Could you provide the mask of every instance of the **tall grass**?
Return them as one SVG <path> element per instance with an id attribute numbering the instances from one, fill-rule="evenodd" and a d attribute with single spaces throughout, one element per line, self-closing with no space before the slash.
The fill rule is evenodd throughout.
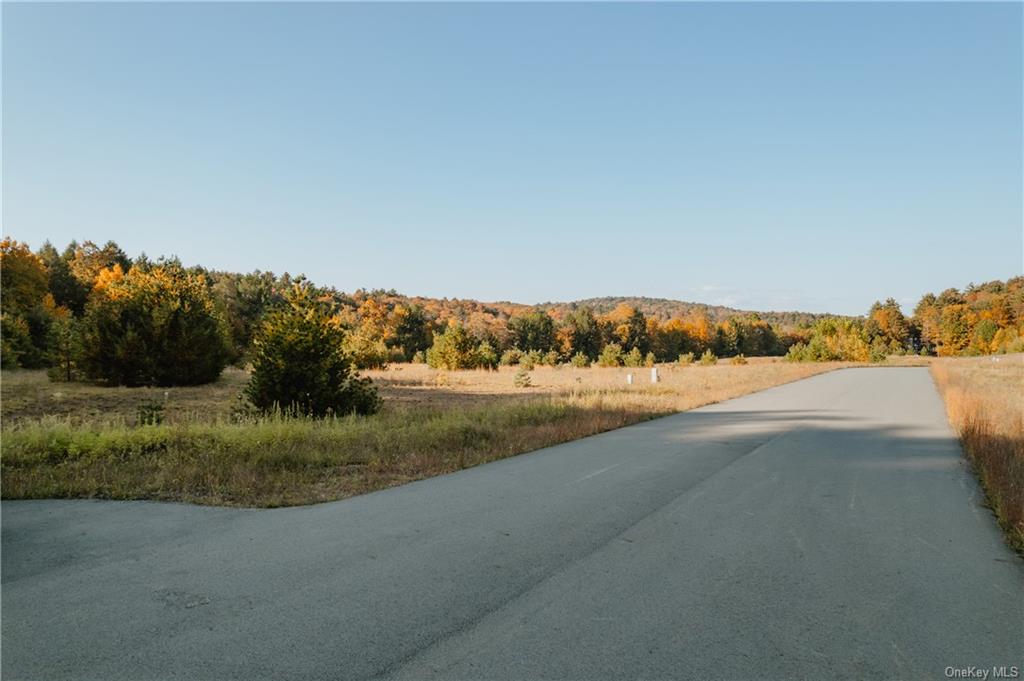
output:
<path id="1" fill-rule="evenodd" d="M 1024 556 L 1024 390 L 1024 355 L 974 359 L 954 358 L 937 360 L 932 366 L 933 377 L 943 396 L 950 421 L 958 433 L 965 451 L 986 493 L 988 503 L 997 517 L 1010 545 Z"/>
<path id="2" fill-rule="evenodd" d="M 302 419 L 277 416 L 237 422 L 204 422 L 137 426 L 110 424 L 75 425 L 66 419 L 46 419 L 11 429 L 3 433 L 3 498 L 56 497 L 148 498 L 232 505 L 279 506 L 335 499 L 447 472 L 634 423 L 669 412 L 652 405 L 640 406 L 601 392 L 584 395 L 553 397 L 461 410 L 394 410 L 373 418 Z"/>
<path id="3" fill-rule="evenodd" d="M 836 365 L 751 364 L 747 366 L 716 366 L 667 372 L 663 383 L 627 386 L 618 370 L 573 374 L 571 370 L 535 371 L 538 385 L 525 390 L 552 390 L 525 395 L 513 386 L 510 375 L 497 372 L 453 372 L 458 385 L 417 388 L 428 400 L 404 402 L 402 393 L 382 380 L 384 396 L 396 393 L 379 415 L 318 420 L 277 416 L 233 420 L 227 415 L 187 418 L 180 413 L 165 423 L 140 425 L 120 411 L 106 418 L 80 415 L 81 411 L 39 418 L 22 417 L 2 430 L 3 498 L 85 497 L 174 500 L 223 505 L 274 506 L 302 504 L 342 498 L 448 472 L 537 449 L 744 394 L 836 368 Z M 37 386 L 28 397 L 36 410 L 48 403 L 36 395 L 45 389 Z M 484 402 L 466 401 L 474 389 L 487 396 Z M 119 399 L 127 405 L 135 404 L 126 394 Z M 576 377 L 598 384 L 589 387 Z"/>

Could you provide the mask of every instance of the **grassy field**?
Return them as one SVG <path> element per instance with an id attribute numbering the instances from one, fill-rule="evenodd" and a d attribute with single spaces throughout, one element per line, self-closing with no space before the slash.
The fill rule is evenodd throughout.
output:
<path id="1" fill-rule="evenodd" d="M 214 385 L 166 390 L 115 388 L 49 382 L 42 372 L 4 372 L 0 383 L 3 423 L 3 498 L 83 497 L 176 500 L 228 505 L 259 506 L 295 505 L 337 499 L 456 470 L 730 398 L 835 369 L 844 364 L 792 364 L 773 359 L 752 359 L 747 365 L 660 367 L 661 382 L 650 383 L 650 369 L 539 367 L 532 371 L 530 387 L 514 386 L 515 370 L 439 372 L 420 365 L 396 365 L 385 371 L 368 372 L 380 387 L 385 407 L 379 415 L 319 421 L 276 417 L 259 418 L 232 416 L 247 375 L 231 369 Z M 164 422 L 155 426 L 137 424 L 139 404 L 154 402 L 163 405 Z M 634 374 L 634 385 L 625 383 L 628 373 Z"/>
<path id="2" fill-rule="evenodd" d="M 932 363 L 932 373 L 945 401 L 950 421 L 959 434 L 966 454 L 986 492 L 988 503 L 997 517 L 1011 545 L 1024 557 L 1024 354 L 991 357 L 940 359 Z"/>
<path id="3" fill-rule="evenodd" d="M 424 364 L 393 364 L 387 369 L 362 372 L 373 379 L 384 399 L 385 411 L 404 408 L 466 408 L 585 391 L 626 391 L 626 375 L 634 375 L 634 384 L 629 390 L 649 396 L 671 395 L 677 411 L 730 397 L 747 392 L 787 381 L 854 363 L 830 363 L 823 369 L 786 363 L 780 358 L 749 358 L 747 365 L 735 366 L 721 359 L 716 367 L 665 365 L 659 367 L 660 382 L 652 387 L 649 368 L 585 368 L 539 366 L 530 372 L 530 387 L 520 388 L 513 383 L 517 367 L 502 367 L 497 371 L 447 371 L 431 369 Z M 140 404 L 157 403 L 163 407 L 164 419 L 169 424 L 215 423 L 230 420 L 240 405 L 239 397 L 248 380 L 248 372 L 228 367 L 216 383 L 197 387 L 155 388 L 104 387 L 80 383 L 49 382 L 44 371 L 3 371 L 0 381 L 0 416 L 5 429 L 56 418 L 74 425 L 136 425 Z M 889 365 L 928 365 L 928 358 L 910 357 L 891 357 Z"/>

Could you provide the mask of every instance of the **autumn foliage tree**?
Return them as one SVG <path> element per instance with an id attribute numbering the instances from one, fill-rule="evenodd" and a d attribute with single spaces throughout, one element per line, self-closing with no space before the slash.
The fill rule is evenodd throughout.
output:
<path id="1" fill-rule="evenodd" d="M 600 352 L 602 347 L 601 329 L 593 313 L 589 308 L 583 307 L 572 311 L 564 320 L 558 335 L 560 340 L 559 349 L 563 356 L 570 357 L 581 355 L 589 359 L 596 359 Z"/>
<path id="2" fill-rule="evenodd" d="M 865 327 L 869 337 L 890 352 L 903 352 L 909 347 L 911 339 L 910 324 L 904 316 L 898 303 L 894 299 L 890 298 L 883 303 L 877 302 L 870 308 Z"/>
<path id="3" fill-rule="evenodd" d="M 32 252 L 26 244 L 7 238 L 0 242 L 0 285 L 2 289 L 4 310 L 23 315 L 41 302 L 48 292 L 49 273 L 41 258 Z"/>
<path id="4" fill-rule="evenodd" d="M 63 314 L 63 310 L 57 305 L 49 291 L 49 272 L 43 260 L 31 251 L 27 245 L 8 238 L 0 242 L 0 288 L 3 298 L 0 319 L 0 357 L 5 367 L 21 366 L 27 368 L 38 368 L 48 366 L 51 361 L 51 344 L 52 328 L 57 315 Z"/>
<path id="5" fill-rule="evenodd" d="M 824 319 L 817 322 L 813 328 L 810 339 L 806 343 L 800 342 L 790 348 L 786 358 L 791 361 L 867 361 L 870 357 L 870 347 L 869 338 L 861 321 L 838 319 Z"/>
<path id="6" fill-rule="evenodd" d="M 162 386 L 203 384 L 216 380 L 230 357 L 226 333 L 204 279 L 175 266 L 158 266 L 149 271 L 134 268 L 126 273 L 116 264 L 99 272 L 80 324 L 80 341 L 76 364 L 86 378 L 113 385 L 139 386 L 148 385 Z"/>
<path id="7" fill-rule="evenodd" d="M 386 365 L 389 357 L 388 344 L 394 337 L 394 329 L 388 322 L 388 309 L 371 297 L 359 307 L 355 315 L 358 320 L 347 332 L 345 340 L 345 350 L 357 368 L 363 369 L 382 368 Z"/>
<path id="8" fill-rule="evenodd" d="M 733 317 L 720 324 L 716 332 L 712 348 L 718 356 L 759 356 L 776 354 L 779 346 L 778 336 L 772 326 L 756 315 L 750 315 Z"/>
<path id="9" fill-rule="evenodd" d="M 478 364 L 477 342 L 462 325 L 456 322 L 451 322 L 442 334 L 435 334 L 433 346 L 426 352 L 426 361 L 430 367 L 452 370 L 475 368 Z"/>
<path id="10" fill-rule="evenodd" d="M 626 353 L 636 348 L 643 355 L 650 350 L 650 340 L 648 334 L 647 320 L 642 311 L 623 303 L 617 307 L 610 313 L 601 317 L 600 321 L 608 342 L 619 344 Z"/>
<path id="11" fill-rule="evenodd" d="M 345 334 L 344 349 L 356 368 L 381 368 L 388 363 L 433 357 L 434 365 L 462 367 L 492 366 L 494 356 L 503 364 L 620 363 L 642 361 L 672 362 L 689 353 L 699 356 L 707 350 L 721 357 L 777 355 L 789 352 L 792 359 L 880 359 L 894 353 L 919 352 L 946 356 L 1024 351 L 1024 277 L 926 294 L 908 318 L 893 298 L 873 305 L 862 318 L 783 312 L 745 313 L 725 307 L 649 298 L 597 298 L 575 303 L 546 303 L 540 306 L 404 296 L 392 290 L 358 290 L 349 294 L 330 288 L 317 288 L 317 296 L 330 303 L 332 318 Z M 284 299 L 295 283 L 303 284 L 305 278 L 260 271 L 244 274 L 183 267 L 175 260 L 152 261 L 143 254 L 131 261 L 116 243 L 72 242 L 61 251 L 46 242 L 35 255 L 25 245 L 6 238 L 2 250 L 3 309 L 0 314 L 3 365 L 33 368 L 60 366 L 54 377 L 80 376 L 78 356 L 91 366 L 115 352 L 131 359 L 131 350 L 150 342 L 134 323 L 121 329 L 135 340 L 101 348 L 93 347 L 97 334 L 96 316 L 114 308 L 98 291 L 119 291 L 126 283 L 156 270 L 179 270 L 193 278 L 195 289 L 205 288 L 214 305 L 212 315 L 224 321 L 230 338 L 230 360 L 242 368 L 249 361 L 256 331 L 266 316 L 285 305 Z M 151 369 L 139 369 L 147 360 L 132 358 L 131 381 L 153 381 Z M 452 323 L 463 329 L 452 333 Z"/>
<path id="12" fill-rule="evenodd" d="M 55 304 L 59 307 L 65 307 L 77 316 L 82 314 L 90 291 L 92 287 L 92 280 L 83 283 L 73 275 L 70 264 L 74 257 L 77 246 L 73 241 L 61 254 L 51 243 L 47 242 L 42 245 L 37 253 L 48 271 L 49 281 L 48 280 L 49 291 L 54 298 Z"/>
<path id="13" fill-rule="evenodd" d="M 603 348 L 597 360 L 598 366 L 607 367 L 613 367 L 620 366 L 624 363 L 625 357 L 621 346 L 615 343 L 610 343 Z"/>
<path id="14" fill-rule="evenodd" d="M 970 355 L 1024 351 L 1024 277 L 1017 277 L 1006 281 L 994 281 L 979 285 L 970 285 L 962 291 L 954 288 L 947 289 L 936 295 L 929 293 L 921 298 L 910 321 L 912 336 L 916 331 L 918 342 L 923 349 L 941 356 Z"/>
<path id="15" fill-rule="evenodd" d="M 651 319 L 648 323 L 648 334 L 651 339 L 652 348 L 656 357 L 663 361 L 670 361 L 682 354 L 693 349 L 693 343 L 688 333 L 684 322 L 679 319 L 671 319 L 662 324 L 658 324 L 657 320 Z"/>
<path id="16" fill-rule="evenodd" d="M 938 351 L 940 355 L 955 355 L 962 354 L 970 344 L 972 333 L 972 314 L 970 308 L 963 302 L 942 307 L 939 328 L 939 342 Z"/>
<path id="17" fill-rule="evenodd" d="M 71 259 L 68 265 L 71 273 L 84 287 L 91 288 L 97 277 L 102 270 L 118 266 L 124 271 L 130 269 L 131 261 L 117 244 L 112 241 L 108 241 L 101 247 L 90 241 L 86 241 L 75 248 Z"/>
<path id="18" fill-rule="evenodd" d="M 432 335 L 429 320 L 422 306 L 397 304 L 393 309 L 390 319 L 394 329 L 393 336 L 393 346 L 399 349 L 404 357 L 408 362 L 418 352 L 425 352 L 432 343 Z"/>

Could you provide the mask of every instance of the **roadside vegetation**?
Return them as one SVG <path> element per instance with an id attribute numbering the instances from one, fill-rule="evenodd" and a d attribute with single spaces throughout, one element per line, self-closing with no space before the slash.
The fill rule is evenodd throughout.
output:
<path id="1" fill-rule="evenodd" d="M 931 369 L 936 383 L 944 399 L 951 424 L 958 432 L 964 449 L 985 491 L 988 504 L 998 519 L 1009 544 L 1024 557 L 1024 389 L 1024 354 L 1003 357 L 968 359 L 941 359 L 934 362 Z"/>
<path id="2" fill-rule="evenodd" d="M 940 357 L 971 356 L 1024 352 L 1024 276 L 1004 282 L 995 281 L 979 286 L 970 285 L 964 292 L 951 288 L 936 296 L 930 293 L 922 297 L 911 318 L 905 317 L 896 301 L 889 298 L 885 303 L 875 302 L 864 320 L 832 318 L 818 320 L 810 327 L 799 332 L 803 337 L 788 348 L 787 359 L 794 361 L 884 361 L 887 356 L 915 354 Z"/>
<path id="3" fill-rule="evenodd" d="M 2 398 L 3 498 L 82 496 L 165 499 L 248 505 L 296 504 L 341 497 L 454 470 L 758 390 L 855 362 L 928 361 L 928 357 L 1015 352 L 1024 349 L 1024 277 L 925 296 L 908 319 L 894 300 L 875 304 L 864 318 L 790 313 L 757 313 L 653 299 L 596 299 L 579 303 L 534 305 L 412 298 L 387 291 L 345 293 L 285 274 L 216 272 L 170 259 L 129 258 L 115 243 L 72 242 L 62 252 L 47 243 L 34 252 L 25 244 L 6 238 L 0 244 Z M 994 507 L 1020 506 L 1018 492 L 1002 492 L 999 481 L 1017 476 L 1006 455 L 973 455 L 990 474 Z M 1004 436 L 1005 427 L 967 418 L 964 442 Z M 1014 511 L 1000 511 L 1015 528 Z"/>
<path id="4" fill-rule="evenodd" d="M 468 467 L 741 395 L 844 366 L 840 364 L 795 364 L 754 358 L 747 365 L 659 366 L 659 383 L 651 383 L 649 369 L 534 367 L 525 386 L 517 385 L 516 375 L 524 369 L 438 371 L 423 365 L 400 365 L 369 373 L 378 387 L 384 405 L 375 415 L 320 418 L 251 413 L 237 409 L 236 391 L 248 381 L 245 373 L 234 369 L 214 385 L 161 390 L 50 383 L 43 372 L 5 372 L 1 384 L 5 415 L 2 465 L 4 498 L 81 497 L 173 500 L 244 506 L 281 506 L 337 499 Z M 90 405 L 97 389 L 111 395 L 101 415 Z M 636 382 L 625 383 L 630 372 Z"/>
<path id="5" fill-rule="evenodd" d="M 356 370 L 377 369 L 393 363 L 417 362 L 448 370 L 561 364 L 640 367 L 677 361 L 679 357 L 787 356 L 795 361 L 880 361 L 890 354 L 973 355 L 1024 351 L 1024 276 L 925 295 L 908 317 L 892 299 L 874 304 L 863 318 L 783 312 L 752 313 L 712 306 L 644 298 L 606 299 L 536 305 L 419 298 L 382 290 L 348 293 L 314 285 L 303 278 L 258 271 L 242 274 L 185 266 L 175 259 L 129 258 L 116 243 L 71 242 L 62 252 L 47 242 L 34 252 L 27 245 L 7 238 L 0 245 L 3 296 L 1 358 L 5 368 L 49 368 L 53 380 L 98 382 L 107 385 L 179 385 L 212 381 L 226 365 L 244 366 L 252 359 L 255 339 L 269 313 L 284 306 L 297 283 L 319 299 L 342 336 L 342 349 Z"/>

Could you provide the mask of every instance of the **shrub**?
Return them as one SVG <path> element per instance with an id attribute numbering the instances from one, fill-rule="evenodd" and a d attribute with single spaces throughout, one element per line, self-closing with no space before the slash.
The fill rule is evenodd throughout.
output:
<path id="1" fill-rule="evenodd" d="M 383 338 L 375 337 L 364 328 L 359 329 L 346 333 L 343 348 L 356 369 L 381 369 L 386 367 L 390 353 Z"/>
<path id="2" fill-rule="evenodd" d="M 31 336 L 27 322 L 23 318 L 14 316 L 5 311 L 0 316 L 0 365 L 4 368 L 13 368 L 19 366 L 23 356 L 31 354 L 34 350 Z"/>
<path id="3" fill-rule="evenodd" d="M 801 362 L 812 361 L 832 361 L 839 358 L 836 354 L 832 352 L 823 338 L 819 336 L 815 336 L 807 343 L 800 342 L 791 346 L 786 356 L 787 361 L 797 361 Z"/>
<path id="4" fill-rule="evenodd" d="M 488 341 L 484 341 L 479 346 L 476 351 L 477 358 L 476 359 L 477 366 L 491 370 L 497 369 L 499 362 L 498 354 Z"/>
<path id="5" fill-rule="evenodd" d="M 553 350 L 548 352 L 543 355 L 543 364 L 550 366 L 557 366 L 560 362 L 560 356 L 558 352 Z"/>
<path id="6" fill-rule="evenodd" d="M 525 388 L 531 386 L 531 378 L 529 372 L 526 368 L 521 366 L 514 375 L 514 386 L 521 388 Z"/>
<path id="7" fill-rule="evenodd" d="M 742 353 L 735 356 L 730 359 L 730 365 L 746 365 L 748 362 L 745 356 Z"/>
<path id="8" fill-rule="evenodd" d="M 151 400 L 140 403 L 137 408 L 137 423 L 139 426 L 150 425 L 161 425 L 164 421 L 164 404 L 159 401 Z"/>
<path id="9" fill-rule="evenodd" d="M 624 357 L 624 364 L 628 367 L 635 368 L 643 366 L 644 357 L 639 348 L 635 347 Z"/>
<path id="10" fill-rule="evenodd" d="M 807 344 L 799 342 L 791 346 L 787 352 L 785 359 L 786 361 L 795 362 L 808 361 L 807 354 Z"/>
<path id="11" fill-rule="evenodd" d="M 518 365 L 521 359 L 522 352 L 516 348 L 512 348 L 507 350 L 501 355 L 500 364 L 505 366 Z"/>
<path id="12" fill-rule="evenodd" d="M 536 350 L 531 350 L 531 351 L 523 353 L 520 357 L 519 365 L 529 371 L 533 369 L 536 365 L 543 363 L 543 356 L 541 352 Z"/>
<path id="13" fill-rule="evenodd" d="M 413 354 L 412 359 L 412 363 L 421 364 L 426 363 L 426 356 L 424 351 L 418 350 Z"/>
<path id="14" fill-rule="evenodd" d="M 598 366 L 607 367 L 617 367 L 623 365 L 623 354 L 621 346 L 615 343 L 607 344 L 602 350 L 597 360 Z"/>
<path id="15" fill-rule="evenodd" d="M 871 346 L 869 351 L 868 360 L 873 363 L 881 363 L 885 361 L 888 355 L 888 348 L 882 343 L 876 340 Z"/>
<path id="16" fill-rule="evenodd" d="M 653 352 L 648 352 L 644 360 L 644 366 L 650 368 L 655 366 L 656 362 L 656 358 Z"/>
<path id="17" fill-rule="evenodd" d="M 590 361 L 588 357 L 581 352 L 577 352 L 571 357 L 570 363 L 575 367 L 584 368 L 590 366 Z"/>
<path id="18" fill-rule="evenodd" d="M 679 355 L 678 363 L 684 366 L 692 364 L 695 360 L 695 356 L 693 352 L 688 352 Z"/>
<path id="19" fill-rule="evenodd" d="M 856 321 L 826 318 L 818 321 L 810 333 L 809 341 L 797 343 L 790 347 L 785 358 L 790 361 L 868 361 L 872 346 L 867 341 L 867 333 L 863 325 Z M 876 342 L 880 348 L 888 348 L 884 341 L 880 340 Z"/>
<path id="20" fill-rule="evenodd" d="M 700 364 L 704 366 L 716 365 L 718 361 L 718 357 L 709 349 L 704 351 L 700 358 Z"/>
<path id="21" fill-rule="evenodd" d="M 996 352 L 1006 354 L 1024 352 L 1024 336 L 1015 329 L 1011 327 L 1012 328 L 1002 329 L 998 332 L 993 340 L 993 344 Z"/>
<path id="22" fill-rule="evenodd" d="M 178 265 L 164 265 L 145 271 L 136 268 L 123 275 L 119 266 L 101 271 L 81 321 L 76 365 L 88 379 L 129 386 L 154 385 L 194 385 L 215 381 L 229 361 L 230 353 L 225 326 L 216 310 L 204 277 L 187 272 Z"/>
<path id="23" fill-rule="evenodd" d="M 299 415 L 321 417 L 329 415 L 366 414 L 375 412 L 379 406 L 379 397 L 369 378 L 360 378 L 353 370 L 351 360 L 343 350 L 344 332 L 332 318 L 327 304 L 317 300 L 311 286 L 296 283 L 288 296 L 286 305 L 271 312 L 260 327 L 254 340 L 252 377 L 244 393 L 258 410 L 270 413 L 278 409 Z"/>
<path id="24" fill-rule="evenodd" d="M 462 325 L 455 322 L 450 322 L 444 333 L 435 335 L 434 342 L 431 348 L 426 352 L 426 361 L 430 367 L 452 370 L 476 368 L 478 359 L 475 340 Z"/>

